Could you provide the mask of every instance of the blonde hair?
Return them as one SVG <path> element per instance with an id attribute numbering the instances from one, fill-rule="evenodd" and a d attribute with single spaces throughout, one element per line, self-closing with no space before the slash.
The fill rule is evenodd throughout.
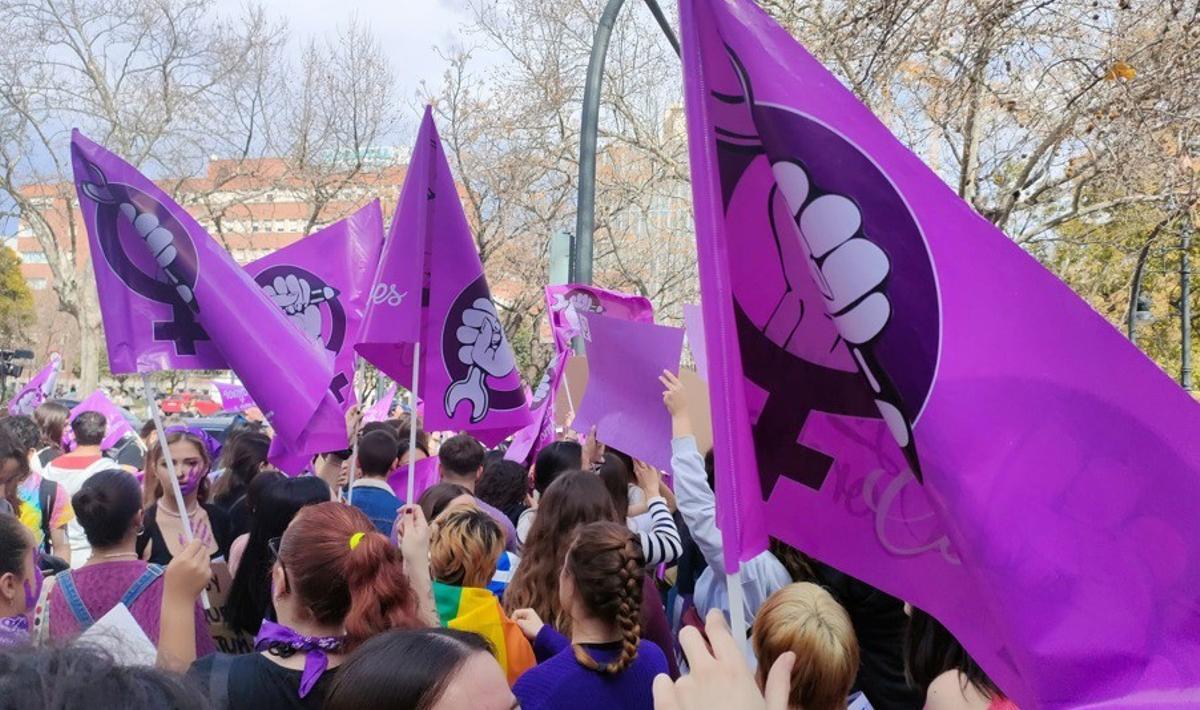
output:
<path id="1" fill-rule="evenodd" d="M 440 582 L 463 587 L 486 587 L 495 573 L 497 562 L 504 549 L 504 532 L 488 513 L 474 508 L 451 508 L 442 513 L 434 522 L 430 544 L 430 561 L 432 576 Z"/>
<path id="2" fill-rule="evenodd" d="M 758 676 L 760 684 L 764 682 L 769 669 L 778 657 L 789 650 L 795 652 L 796 660 L 792 670 L 789 707 L 807 710 L 839 710 L 846 707 L 846 702 L 859 668 L 859 647 L 849 615 L 827 591 L 812 583 L 795 583 L 776 592 L 760 608 L 753 623 L 752 644 L 758 663 Z"/>

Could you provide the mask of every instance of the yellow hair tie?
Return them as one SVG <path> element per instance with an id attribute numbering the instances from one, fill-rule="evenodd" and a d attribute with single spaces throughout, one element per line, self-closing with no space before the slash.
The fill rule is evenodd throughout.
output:
<path id="1" fill-rule="evenodd" d="M 349 544 L 350 549 L 353 550 L 355 549 L 364 537 L 365 533 L 361 532 L 356 532 L 350 537 Z"/>

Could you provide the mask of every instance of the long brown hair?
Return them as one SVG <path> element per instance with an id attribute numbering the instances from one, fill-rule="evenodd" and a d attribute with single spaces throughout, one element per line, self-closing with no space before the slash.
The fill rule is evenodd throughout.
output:
<path id="1" fill-rule="evenodd" d="M 644 555 L 637 537 L 623 524 L 612 522 L 595 522 L 580 527 L 565 558 L 563 572 L 571 578 L 577 598 L 594 618 L 618 626 L 622 639 L 621 655 L 609 663 L 601 665 L 579 644 L 573 644 L 576 660 L 587 668 L 609 674 L 621 673 L 636 658 L 641 634 L 640 617 L 642 598 L 642 570 L 645 565 Z"/>
<path id="2" fill-rule="evenodd" d="M 571 620 L 562 610 L 558 597 L 558 578 L 577 527 L 598 521 L 613 522 L 618 520 L 610 495 L 595 474 L 573 471 L 560 476 L 547 488 L 540 501 L 537 513 L 522 552 L 522 560 L 504 594 L 504 606 L 507 611 L 524 608 L 533 608 L 542 619 L 564 634 L 569 633 Z"/>
<path id="3" fill-rule="evenodd" d="M 418 617 L 416 596 L 408 581 L 399 552 L 384 535 L 380 534 L 362 511 L 333 501 L 301 508 L 280 541 L 279 558 L 290 587 L 299 597 L 317 622 L 330 625 L 343 624 L 346 632 L 345 650 L 350 651 L 375 634 L 394 628 L 416 628 L 423 625 Z"/>
<path id="4" fill-rule="evenodd" d="M 44 445 L 57 449 L 61 449 L 64 430 L 69 420 L 70 409 L 58 402 L 44 402 L 34 410 L 33 419 L 40 429 Z"/>
<path id="5" fill-rule="evenodd" d="M 495 573 L 497 562 L 504 549 L 504 532 L 488 513 L 475 509 L 455 509 L 444 512 L 433 524 L 430 545 L 430 565 L 433 578 L 442 583 L 458 586 L 482 588 L 486 586 Z"/>

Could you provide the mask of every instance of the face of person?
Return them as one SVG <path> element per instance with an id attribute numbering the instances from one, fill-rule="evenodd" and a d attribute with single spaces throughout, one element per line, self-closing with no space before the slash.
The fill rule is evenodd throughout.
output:
<path id="1" fill-rule="evenodd" d="M 515 710 L 519 705 L 509 687 L 504 673 L 495 659 L 489 653 L 479 652 L 474 654 L 461 665 L 446 685 L 446 689 L 431 710 Z"/>
<path id="2" fill-rule="evenodd" d="M 414 461 L 418 461 L 429 457 L 425 452 L 418 448 L 415 448 L 405 452 L 399 459 L 399 466 L 406 466 L 409 462 L 411 454 Z"/>
<path id="3" fill-rule="evenodd" d="M 175 475 L 186 496 L 188 489 L 194 491 L 197 478 L 207 474 L 207 465 L 200 449 L 195 443 L 186 439 L 182 439 L 169 445 L 168 452 L 171 457 Z M 170 474 L 164 457 L 160 457 L 156 468 L 164 487 L 170 488 Z"/>

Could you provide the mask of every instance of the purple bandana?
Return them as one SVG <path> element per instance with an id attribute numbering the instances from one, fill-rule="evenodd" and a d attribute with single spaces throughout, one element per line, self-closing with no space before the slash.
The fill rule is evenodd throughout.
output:
<path id="1" fill-rule="evenodd" d="M 264 619 L 255 640 L 255 651 L 268 651 L 284 657 L 289 656 L 296 652 L 306 653 L 305 664 L 299 689 L 299 697 L 303 698 L 310 692 L 327 668 L 328 661 L 326 653 L 339 651 L 344 643 L 344 637 L 339 636 L 317 637 L 304 636 L 286 626 Z"/>
<path id="2" fill-rule="evenodd" d="M 167 427 L 164 431 L 165 436 L 174 433 L 185 433 L 197 438 L 201 441 L 210 457 L 210 460 L 215 461 L 219 458 L 222 448 L 222 444 L 205 431 L 199 428 L 183 425 L 174 425 Z"/>
<path id="3" fill-rule="evenodd" d="M 0 619 L 0 648 L 28 645 L 30 639 L 28 618 L 24 615 L 19 615 Z"/>

